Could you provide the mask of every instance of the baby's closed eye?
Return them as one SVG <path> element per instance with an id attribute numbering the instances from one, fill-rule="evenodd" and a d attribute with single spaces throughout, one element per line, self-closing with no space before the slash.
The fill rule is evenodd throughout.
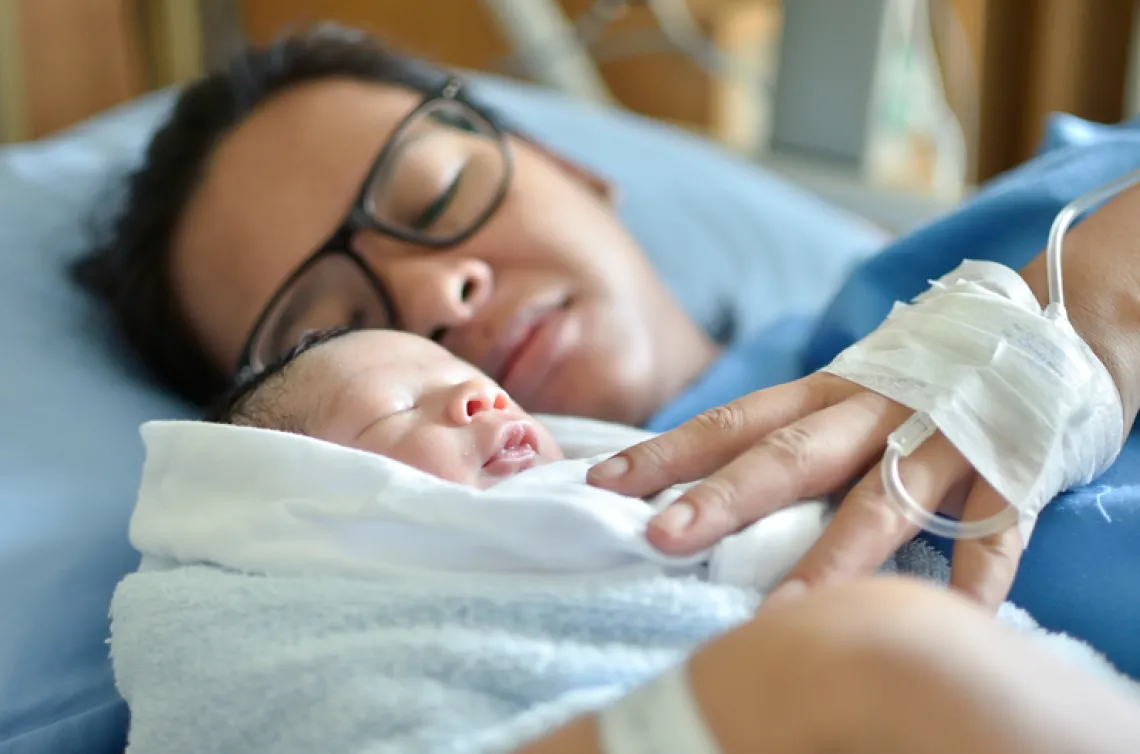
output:
<path id="1" fill-rule="evenodd" d="M 358 441 L 366 434 L 381 428 L 392 420 L 415 411 L 416 403 L 409 396 L 408 398 L 380 404 L 370 415 L 367 421 L 355 436 L 354 441 Z"/>

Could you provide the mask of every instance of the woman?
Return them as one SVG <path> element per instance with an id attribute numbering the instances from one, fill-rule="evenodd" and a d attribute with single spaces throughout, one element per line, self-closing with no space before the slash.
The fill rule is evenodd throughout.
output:
<path id="1" fill-rule="evenodd" d="M 676 303 L 613 211 L 607 184 L 495 122 L 495 116 L 466 98 L 461 85 L 428 66 L 387 53 L 365 36 L 324 29 L 242 56 L 230 69 L 189 86 L 135 174 L 113 237 L 78 266 L 79 279 L 108 300 L 125 333 L 159 376 L 191 399 L 209 401 L 238 368 L 257 368 L 309 329 L 338 325 L 400 327 L 429 336 L 496 377 L 531 411 L 569 413 L 645 425 L 677 403 L 688 405 L 717 369 L 718 348 Z M 759 486 L 733 465 L 689 496 L 698 511 L 691 529 L 672 539 L 661 526 L 659 544 L 677 550 L 695 547 L 799 495 L 839 487 L 866 465 L 904 413 L 897 405 L 842 381 L 817 375 L 744 400 L 745 415 L 723 410 L 626 456 L 631 473 L 606 482 L 631 492 L 719 466 L 755 441 L 771 436 L 758 458 L 799 461 L 769 477 L 764 509 L 742 494 Z M 913 532 L 885 508 L 871 476 L 850 495 L 822 543 L 795 573 L 795 583 L 818 583 L 869 572 Z M 955 585 L 992 605 L 1005 596 L 1019 552 L 1017 540 L 1005 536 L 960 549 L 955 560 Z M 1117 295 L 1074 315 L 1074 322 L 1110 367 L 1133 417 L 1131 338 L 1120 333 L 1117 304 L 1131 300 L 1114 280 Z M 940 491 L 968 471 L 952 449 L 934 442 L 916 462 L 933 466 L 925 504 L 938 505 Z M 1071 254 L 1083 270 L 1069 272 L 1073 301 L 1091 300 L 1102 258 L 1082 250 Z M 899 299 L 918 292 L 926 279 L 949 268 L 944 255 L 930 254 L 900 283 Z M 1035 253 L 1024 244 L 993 245 L 974 251 L 1018 266 Z M 764 383 L 716 385 L 712 395 L 735 398 Z M 702 425 L 726 427 L 701 454 Z M 872 265 L 904 254 L 908 240 Z M 993 504 L 982 488 L 971 507 Z M 727 495 L 725 481 L 741 484 L 741 495 Z M 668 469 L 649 460 L 664 450 Z"/>
<path id="2" fill-rule="evenodd" d="M 108 299 L 125 333 L 160 377 L 190 398 L 203 403 L 218 393 L 237 367 L 256 367 L 290 346 L 303 331 L 330 326 L 397 327 L 433 338 L 505 385 L 529 410 L 599 417 L 641 425 L 716 359 L 717 347 L 677 304 L 615 213 L 607 183 L 500 124 L 497 116 L 472 102 L 460 83 L 426 64 L 392 54 L 364 35 L 336 28 L 324 28 L 239 57 L 230 68 L 193 84 L 182 94 L 170 120 L 154 138 L 143 167 L 132 176 L 126 207 L 106 245 L 80 264 L 80 278 Z"/>

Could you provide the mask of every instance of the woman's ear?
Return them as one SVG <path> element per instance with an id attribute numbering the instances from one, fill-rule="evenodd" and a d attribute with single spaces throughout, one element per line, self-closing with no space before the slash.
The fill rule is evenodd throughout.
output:
<path id="1" fill-rule="evenodd" d="M 583 184 L 604 202 L 615 209 L 619 200 L 619 191 L 617 186 L 609 180 L 558 153 L 538 142 L 525 138 L 516 136 L 524 141 L 531 147 L 553 163 L 565 173 L 575 180 Z"/>
<path id="2" fill-rule="evenodd" d="M 612 207 L 616 207 L 619 199 L 619 193 L 616 184 L 596 173 L 551 151 L 546 150 L 546 154 L 565 172 L 575 179 L 583 183 L 604 202 Z"/>

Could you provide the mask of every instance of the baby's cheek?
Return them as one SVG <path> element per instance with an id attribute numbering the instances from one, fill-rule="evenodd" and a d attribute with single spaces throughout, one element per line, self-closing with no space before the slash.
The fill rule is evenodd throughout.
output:
<path id="1" fill-rule="evenodd" d="M 544 429 L 538 434 L 538 457 L 543 463 L 547 463 L 564 459 L 564 455 L 560 447 L 551 435 Z"/>
<path id="2" fill-rule="evenodd" d="M 563 459 L 560 453 L 556 456 L 552 456 L 548 454 L 540 454 L 536 456 L 532 466 L 537 466 L 549 464 Z"/>
<path id="3" fill-rule="evenodd" d="M 392 443 L 378 432 L 366 432 L 348 445 L 353 448 L 398 460 L 402 460 L 392 451 L 396 450 Z"/>
<path id="4" fill-rule="evenodd" d="M 443 479 L 461 484 L 482 487 L 490 486 L 482 469 L 482 460 L 476 451 L 462 443 L 449 442 L 449 438 L 438 437 L 433 440 L 426 437 L 404 444 L 396 451 L 401 455 L 397 459 L 407 464 Z"/>
<path id="5" fill-rule="evenodd" d="M 432 454 L 427 444 L 420 442 L 414 437 L 401 436 L 395 437 L 379 432 L 367 432 L 351 445 L 356 449 L 380 455 L 429 473 L 439 476 L 444 476 L 440 467 L 438 454 Z"/>

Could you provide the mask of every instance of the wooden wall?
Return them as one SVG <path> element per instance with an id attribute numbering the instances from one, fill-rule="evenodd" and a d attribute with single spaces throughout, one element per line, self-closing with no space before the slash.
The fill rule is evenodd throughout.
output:
<path id="1" fill-rule="evenodd" d="M 207 19 L 230 13 L 252 41 L 264 42 L 286 30 L 329 18 L 371 30 L 403 48 L 452 65 L 494 71 L 509 49 L 478 0 L 0 0 L 0 141 L 33 138 L 53 132 L 150 89 L 193 75 L 202 60 L 219 56 L 192 9 L 205 7 Z M 984 179 L 1025 159 L 1038 142 L 1046 114 L 1059 109 L 1107 123 L 1123 118 L 1125 79 L 1136 5 L 1134 0 L 931 0 L 933 7 L 952 7 L 961 26 L 969 61 L 944 59 L 952 104 L 977 129 L 972 151 L 975 179 Z M 733 132 L 724 115 L 739 105 L 741 93 L 707 75 L 693 63 L 675 53 L 602 63 L 604 80 L 620 102 L 630 109 L 694 128 Z M 688 0 L 712 36 L 744 50 L 750 43 L 737 20 L 748 17 L 740 8 L 777 5 L 780 0 Z M 633 8 L 615 26 L 614 33 L 651 25 L 647 11 Z M 593 0 L 558 0 L 571 16 L 583 12 Z M 748 22 L 760 33 L 771 33 L 772 25 L 754 17 Z"/>
<path id="2" fill-rule="evenodd" d="M 250 38 L 261 43 L 270 40 L 284 29 L 294 28 L 327 18 L 372 31 L 401 49 L 429 57 L 443 64 L 491 71 L 511 51 L 479 0 L 421 0 L 401 2 L 382 2 L 367 0 L 243 0 L 244 20 Z M 666 53 L 604 63 L 600 67 L 606 83 L 620 103 L 638 112 L 692 127 L 705 128 L 715 118 L 716 82 L 684 56 Z M 700 0 L 692 4 L 696 15 L 706 24 L 714 27 L 720 15 L 735 5 L 776 5 L 778 0 Z M 652 17 L 644 8 L 630 8 L 609 30 L 613 35 L 640 28 L 652 28 Z M 558 0 L 566 12 L 575 18 L 593 4 L 593 0 Z"/>
<path id="3" fill-rule="evenodd" d="M 0 142 L 44 136 L 148 90 L 192 75 L 197 57 L 211 58 L 211 38 L 203 39 L 201 20 L 195 18 L 194 6 L 216 8 L 234 4 L 216 0 L 0 0 Z M 264 42 L 289 29 L 328 19 L 372 30 L 401 48 L 456 66 L 495 71 L 510 50 L 478 0 L 420 0 L 416 2 L 386 2 L 382 0 L 245 0 L 236 3 L 243 32 L 253 41 Z M 642 113 L 699 128 L 707 127 L 713 120 L 718 83 L 685 58 L 675 54 L 656 54 L 602 65 L 606 82 L 621 103 Z M 702 17 L 713 25 L 720 10 L 731 5 L 769 5 L 778 0 L 695 0 Z M 631 9 L 612 27 L 614 33 L 651 26 L 645 9 Z M 585 10 L 593 0 L 559 0 L 574 16 Z"/>
<path id="4" fill-rule="evenodd" d="M 1040 140 L 1048 113 L 1059 111 L 1069 112 L 1099 122 L 1116 122 L 1124 117 L 1126 78 L 1136 3 L 1132 0 L 953 0 L 974 47 L 979 102 L 977 142 L 974 146 L 977 179 L 985 179 L 1030 157 Z"/>
<path id="5" fill-rule="evenodd" d="M 0 85 L 4 116 L 0 139 L 13 140 L 43 136 L 138 95 L 147 89 L 147 74 L 135 0 L 0 0 Z"/>
<path id="6" fill-rule="evenodd" d="M 940 8 L 954 12 L 970 60 L 945 60 L 952 105 L 968 122 L 974 138 L 971 148 L 972 178 L 982 181 L 1028 158 L 1040 139 L 1046 116 L 1057 109 L 1106 123 L 1123 118 L 1125 78 L 1135 11 L 1135 0 L 931 0 L 933 14 Z M 281 29 L 327 17 L 371 29 L 396 44 L 449 64 L 485 69 L 501 58 L 507 49 L 477 0 L 423 0 L 399 3 L 370 0 L 244 0 L 245 24 L 254 40 L 269 40 Z M 659 55 L 602 65 L 603 77 L 620 102 L 636 111 L 698 128 L 716 128 L 725 91 L 689 61 L 674 55 Z M 730 15 L 729 7 L 749 4 L 743 0 L 689 0 L 715 37 L 732 34 L 715 26 Z M 625 29 L 651 23 L 647 14 L 634 9 L 622 23 Z M 567 11 L 575 15 L 590 5 L 590 0 L 559 0 Z"/>

